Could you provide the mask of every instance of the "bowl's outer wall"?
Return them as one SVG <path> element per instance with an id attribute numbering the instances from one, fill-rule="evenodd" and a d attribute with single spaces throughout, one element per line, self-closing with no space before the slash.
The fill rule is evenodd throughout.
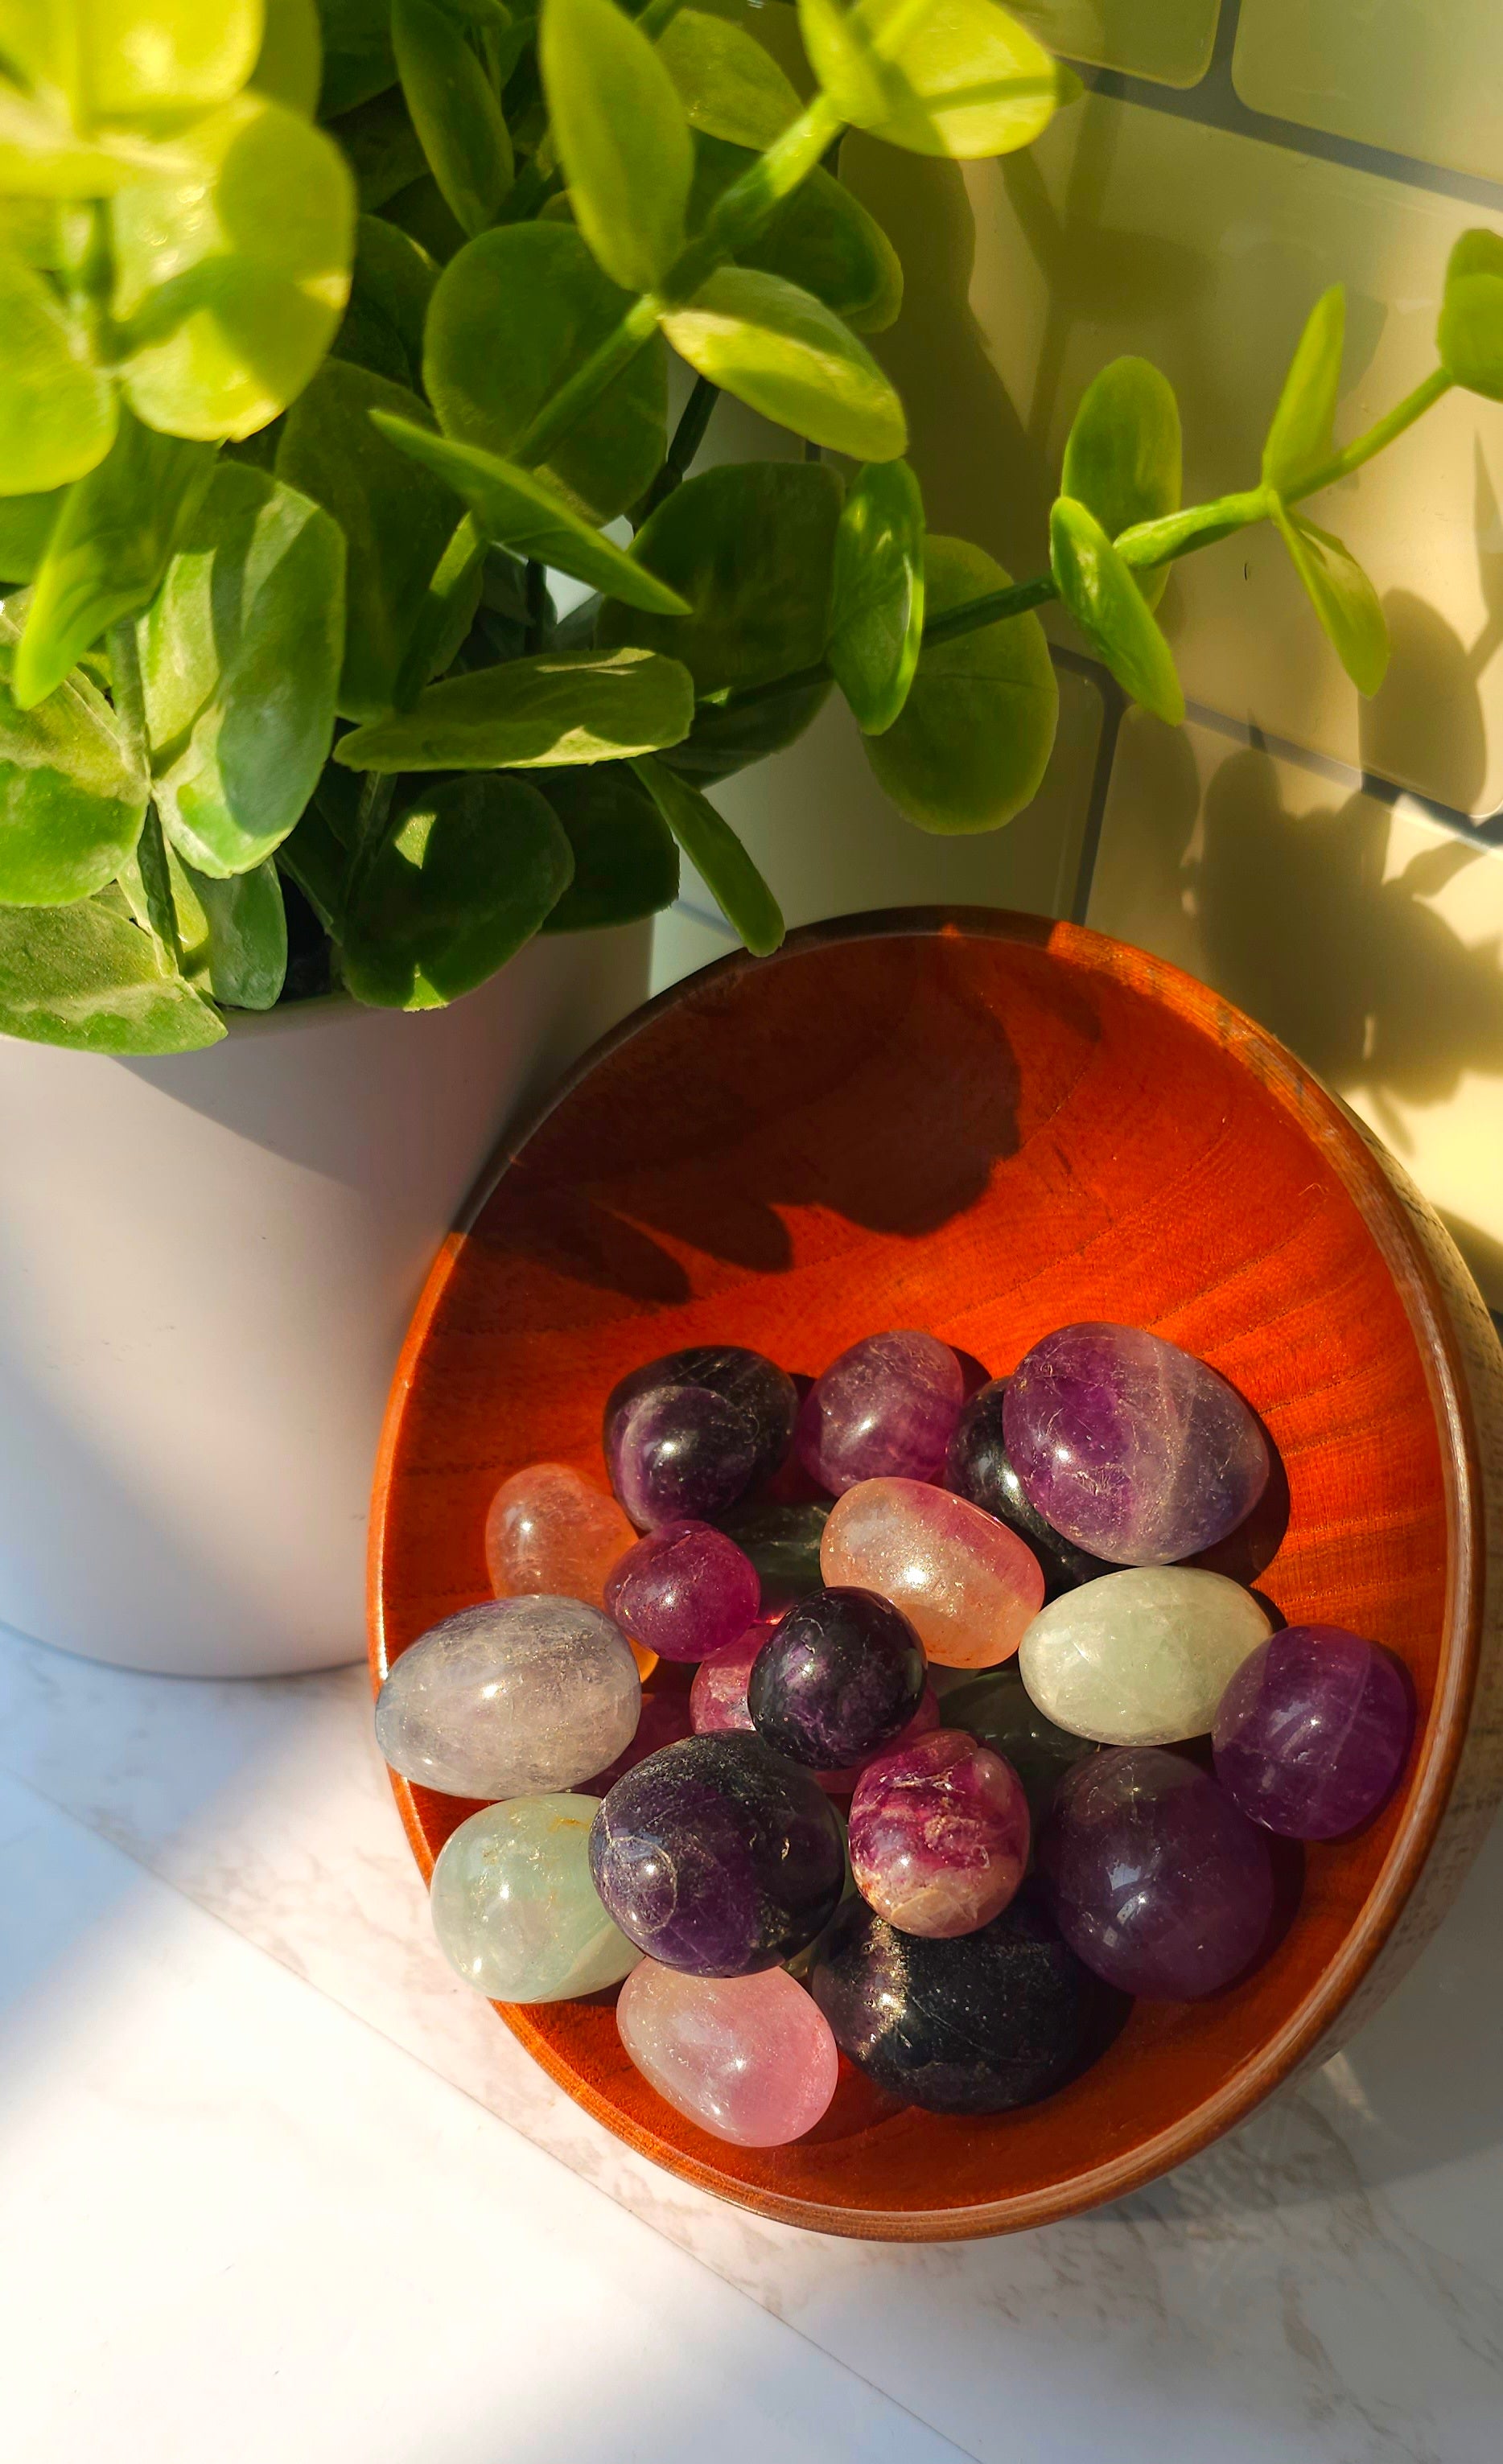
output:
<path id="1" fill-rule="evenodd" d="M 413 1324 L 387 1420 L 372 1534 L 372 1657 L 376 1674 L 434 1619 L 486 1594 L 480 1531 L 494 1485 L 527 1462 L 557 1457 L 600 1479 L 599 1401 L 618 1375 L 650 1355 L 699 1339 L 744 1341 L 807 1372 L 879 1325 L 923 1324 L 1001 1373 L 1050 1327 L 1087 1315 L 1146 1324 L 1215 1363 L 1265 1416 L 1283 1467 L 1263 1507 L 1207 1561 L 1260 1588 L 1285 1617 L 1344 1622 L 1399 1651 L 1418 1696 L 1417 1748 L 1396 1796 L 1358 1839 L 1305 1850 L 1297 1919 L 1238 1987 L 1199 2006 L 1138 2006 L 1123 2035 L 1081 2080 L 1026 2113 L 971 2121 L 894 2109 L 850 2070 L 821 2129 L 784 2150 L 734 2150 L 670 2112 L 624 2058 L 608 1997 L 502 2013 L 545 2067 L 608 2126 L 688 2179 L 787 2222 L 878 2237 L 954 2238 L 1043 2223 L 1130 2189 L 1203 2146 L 1381 1997 L 1449 1903 L 1503 1782 L 1497 1580 L 1503 1367 L 1495 1334 L 1444 1230 L 1390 1161 L 1283 1048 L 1205 987 L 1122 944 L 1041 919 L 968 910 L 867 916 L 794 935 L 776 961 L 728 960 L 666 996 L 602 1046 L 519 1148 L 439 1261 Z M 469 1805 L 395 1784 L 423 1871 Z"/>

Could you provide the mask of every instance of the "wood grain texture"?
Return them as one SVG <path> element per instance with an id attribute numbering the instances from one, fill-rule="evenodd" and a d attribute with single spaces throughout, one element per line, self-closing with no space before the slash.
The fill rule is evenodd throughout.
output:
<path id="1" fill-rule="evenodd" d="M 545 1457 L 603 1479 L 599 1410 L 612 1381 L 648 1356 L 700 1340 L 745 1342 L 811 1374 L 855 1338 L 883 1326 L 923 1325 L 1002 1373 L 1051 1327 L 1087 1316 L 1144 1324 L 1215 1364 L 1260 1411 L 1282 1469 L 1251 1523 L 1204 1560 L 1257 1587 L 1285 1617 L 1345 1623 L 1399 1652 L 1420 1707 L 1416 1747 L 1399 1793 L 1359 1838 L 1306 1849 L 1300 1912 L 1266 1962 L 1239 1986 L 1198 2006 L 1139 2006 L 1105 2058 L 1065 2092 L 1019 2115 L 966 2120 L 894 2109 L 849 2069 L 827 2122 L 797 2146 L 762 2152 L 726 2147 L 668 2110 L 622 2056 L 609 1998 L 501 2012 L 508 2025 L 586 2110 L 685 2179 L 780 2219 L 835 2233 L 894 2238 L 957 2238 L 1045 2223 L 1132 2189 L 1204 2146 L 1370 2008 L 1413 1955 L 1454 1892 L 1502 1784 L 1503 1354 L 1440 1223 L 1351 1116 L 1273 1040 L 1210 990 L 1150 957 L 1080 929 L 981 910 L 926 910 L 810 927 L 768 962 L 731 957 L 655 1001 L 598 1049 L 498 1169 L 433 1269 L 393 1387 L 377 1478 L 370 1563 L 373 1675 L 436 1619 L 487 1595 L 481 1539 L 486 1503 L 502 1477 Z M 468 1805 L 393 1782 L 423 1873 Z"/>

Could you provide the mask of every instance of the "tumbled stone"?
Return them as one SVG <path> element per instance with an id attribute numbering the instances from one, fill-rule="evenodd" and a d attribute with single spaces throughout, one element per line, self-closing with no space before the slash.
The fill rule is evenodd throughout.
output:
<path id="1" fill-rule="evenodd" d="M 595 1818 L 590 1843 L 591 1868 L 605 1905 L 624 1932 L 644 1951 L 665 1965 L 701 1975 L 738 1976 L 777 1966 L 807 1945 L 827 1924 L 839 1901 L 846 1872 L 842 1828 L 832 1807 L 812 1778 L 747 1734 L 699 1734 L 647 1758 L 613 1787 Z"/>
<path id="2" fill-rule="evenodd" d="M 630 1640 L 665 1659 L 679 1661 L 699 1661 L 731 1644 L 758 1616 L 761 1583 L 749 1559 L 727 1535 L 704 1522 L 681 1521 L 663 1525 L 630 1546 L 612 1570 L 607 1585 L 606 1607 Z"/>
<path id="3" fill-rule="evenodd" d="M 721 1518 L 720 1527 L 749 1557 L 761 1579 L 763 1614 L 774 1617 L 810 1592 L 823 1587 L 819 1549 L 830 1508 L 827 1501 L 786 1504 L 756 1499 L 736 1507 Z"/>
<path id="4" fill-rule="evenodd" d="M 961 1730 L 943 1727 L 904 1749 L 878 1754 L 868 1766 L 856 1785 L 850 1815 L 849 1851 L 856 1887 L 877 1913 L 905 1932 L 940 1940 L 969 1934 L 1001 1913 L 1016 1893 L 1028 1864 L 1030 1818 L 1021 1781 L 1007 1763 Z"/>
<path id="5" fill-rule="evenodd" d="M 816 1592 L 788 1610 L 757 1656 L 749 1676 L 748 1704 L 755 1729 L 774 1750 L 816 1771 L 836 1771 L 875 1752 L 894 1740 L 917 1714 L 925 1686 L 925 1659 L 917 1636 L 902 1612 L 872 1591 L 842 1587 Z"/>
<path id="6" fill-rule="evenodd" d="M 1244 1814 L 1274 1833 L 1314 1840 L 1338 1837 L 1366 1821 L 1387 1796 L 1406 1756 L 1413 1726 L 1412 1697 L 1404 1676 L 1388 1655 L 1351 1632 L 1334 1626 L 1305 1625 L 1279 1630 L 1238 1666 L 1220 1701 L 1212 1731 L 1217 1779 Z"/>
<path id="7" fill-rule="evenodd" d="M 680 1684 L 660 1683 L 656 1689 L 644 1691 L 638 1724 L 631 1739 L 610 1764 L 583 1783 L 581 1792 L 602 1799 L 618 1778 L 651 1754 L 692 1734 L 694 1729 L 689 1691 Z"/>
<path id="8" fill-rule="evenodd" d="M 497 1488 L 487 1516 L 485 1545 L 489 1575 L 497 1595 L 543 1595 L 577 1598 L 602 1609 L 607 1575 L 637 1535 L 616 1501 L 566 1464 L 542 1462 L 514 1475 Z"/>
<path id="9" fill-rule="evenodd" d="M 790 1449 L 797 1409 L 797 1392 L 789 1375 L 764 1355 L 743 1347 L 697 1346 L 661 1356 L 637 1368 L 617 1383 L 607 1401 L 602 1434 L 611 1484 L 632 1521 L 646 1529 L 678 1519 L 716 1520 L 779 1468 Z"/>
<path id="10" fill-rule="evenodd" d="M 660 2096 L 699 2127 L 734 2145 L 761 2147 L 785 2145 L 810 2130 L 829 2106 L 838 2079 L 838 2053 L 827 2021 L 806 1991 L 783 1968 L 729 1978 L 693 1976 L 644 1958 L 630 1975 L 616 2005 L 617 2029 L 628 2057 Z"/>
<path id="11" fill-rule="evenodd" d="M 886 1475 L 926 1482 L 939 1473 L 964 1397 L 962 1372 L 952 1349 L 928 1333 L 912 1329 L 871 1335 L 840 1354 L 815 1382 L 800 1410 L 796 1441 L 800 1460 L 814 1481 L 837 1495 L 862 1482 Z"/>
<path id="12" fill-rule="evenodd" d="M 1037 1561 L 1014 1532 L 965 1500 L 915 1480 L 869 1480 L 846 1491 L 832 1508 L 821 1549 L 826 1583 L 869 1588 L 895 1603 L 911 1620 L 931 1661 L 979 1669 L 1011 1657 L 1043 1599 L 1044 1584 Z"/>
<path id="13" fill-rule="evenodd" d="M 1155 2000 L 1193 2000 L 1219 1990 L 1248 1966 L 1268 1934 L 1273 1904 L 1273 1873 L 1265 1837 L 1205 1772 L 1178 1755 L 1149 1747 L 1116 1749 L 1082 1763 L 1062 1781 L 1038 1844 L 1038 1869 L 1062 1932 L 1083 1962 L 1121 1991 Z"/>
<path id="14" fill-rule="evenodd" d="M 1044 1579 L 1046 1599 L 1114 1570 L 1110 1563 L 1077 1547 L 1047 1521 L 1030 1500 L 1006 1451 L 1003 1417 L 1009 1379 L 998 1377 L 982 1388 L 965 1403 L 947 1452 L 944 1475 L 945 1485 L 1014 1530 L 1037 1558 Z"/>
<path id="15" fill-rule="evenodd" d="M 1208 1733 L 1222 1696 L 1237 1668 L 1270 1636 L 1270 1620 L 1254 1596 L 1227 1577 L 1203 1570 L 1175 1567 L 1127 1569 L 1064 1595 L 1041 1611 L 1025 1633 L 1018 1658 L 1022 1678 L 1031 1699 L 1056 1726 L 1095 1742 L 1117 1745 L 1164 1744 Z"/>
<path id="16" fill-rule="evenodd" d="M 1188 1557 L 1226 1536 L 1245 1519 L 1263 1492 L 1271 1470 L 1267 1444 L 1253 1414 L 1230 1386 L 1205 1364 L 1144 1329 L 1089 1322 L 1059 1329 L 1032 1347 L 1007 1383 L 1003 1415 L 1006 1450 L 1032 1506 L 1073 1545 L 1118 1565 L 1159 1565 Z"/>
<path id="17" fill-rule="evenodd" d="M 577 1599 L 530 1595 L 461 1611 L 431 1629 L 395 1661 L 378 1697 L 375 1718 L 378 1745 L 387 1763 L 404 1776 L 437 1791 L 467 1797 L 496 1799 L 563 1791 L 604 1768 L 629 1743 L 638 1723 L 641 1682 L 629 1645 L 609 1617 Z"/>
<path id="18" fill-rule="evenodd" d="M 485 1808 L 458 1826 L 438 1855 L 431 1880 L 431 1911 L 440 1946 L 459 1976 L 492 2000 L 536 2003 L 592 1993 L 614 1984 L 637 1964 L 640 1954 L 612 1923 L 599 1898 L 589 1871 L 588 1836 L 600 1800 L 581 1794 L 520 1796 Z"/>
<path id="19" fill-rule="evenodd" d="M 1059 1727 L 1040 1710 L 1027 1691 L 1016 1660 L 994 1670 L 965 1675 L 961 1683 L 947 1689 L 943 1698 L 943 1725 L 965 1731 L 1008 1762 L 1023 1785 L 1035 1830 L 1048 1812 L 1058 1779 L 1078 1761 L 1099 1750 L 1095 1743 Z"/>
<path id="20" fill-rule="evenodd" d="M 746 1700 L 752 1663 L 775 1628 L 775 1620 L 763 1620 L 752 1625 L 734 1642 L 699 1664 L 689 1691 L 693 1729 L 698 1734 L 727 1730 L 752 1731 L 754 1726 Z"/>

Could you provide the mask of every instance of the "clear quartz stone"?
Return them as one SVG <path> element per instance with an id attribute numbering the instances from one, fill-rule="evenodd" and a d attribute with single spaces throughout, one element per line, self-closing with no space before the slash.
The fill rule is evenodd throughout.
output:
<path id="1" fill-rule="evenodd" d="M 442 1793 L 489 1800 L 568 1789 L 610 1764 L 636 1733 L 641 1703 L 641 1682 L 629 1644 L 604 1613 L 576 1599 L 530 1595 L 467 1609 L 445 1620 L 409 1647 L 393 1663 L 378 1698 L 375 1716 L 378 1744 L 387 1763 L 404 1776 Z"/>
<path id="2" fill-rule="evenodd" d="M 1018 1661 L 1031 1701 L 1059 1727 L 1100 1743 L 1124 1746 L 1166 1744 L 1209 1733 L 1224 1691 L 1242 1662 L 1269 1638 L 1271 1621 L 1252 1595 L 1226 1577 L 1205 1570 L 1174 1567 L 1126 1569 L 1066 1593 L 1037 1615 L 1023 1637 Z"/>

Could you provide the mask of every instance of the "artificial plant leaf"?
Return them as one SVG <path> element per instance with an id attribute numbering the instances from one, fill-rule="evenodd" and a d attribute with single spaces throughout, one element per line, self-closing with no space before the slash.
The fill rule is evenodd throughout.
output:
<path id="1" fill-rule="evenodd" d="M 388 90 L 395 82 L 397 74 L 390 27 L 390 11 L 382 0 L 317 0 L 322 33 L 323 68 L 319 105 L 320 117 L 327 122 Z"/>
<path id="2" fill-rule="evenodd" d="M 1060 493 L 1087 506 L 1111 540 L 1139 522 L 1161 518 L 1180 507 L 1183 467 L 1182 430 L 1177 400 L 1168 380 L 1147 360 L 1126 355 L 1109 363 L 1086 388 L 1066 444 Z M 1137 584 L 1149 606 L 1156 606 L 1169 577 L 1167 564 L 1135 570 Z"/>
<path id="3" fill-rule="evenodd" d="M 0 0 L 0 54 L 19 69 L 41 99 L 58 107 L 79 128 L 111 121 L 154 130 L 193 119 L 234 98 L 253 72 L 263 38 L 263 0 Z"/>
<path id="4" fill-rule="evenodd" d="M 279 999 L 287 974 L 288 943 L 287 921 L 281 884 L 275 863 L 269 859 L 230 879 L 218 879 L 184 867 L 203 919 L 203 939 L 185 951 L 188 976 L 221 1003 L 254 1011 L 270 1010 Z"/>
<path id="5" fill-rule="evenodd" d="M 0 495 L 19 495 L 53 490 L 82 475 L 103 458 L 113 438 L 117 414 L 114 391 L 107 378 L 91 363 L 84 336 L 69 320 L 56 295 L 41 275 L 15 256 L 0 254 Z"/>
<path id="6" fill-rule="evenodd" d="M 754 700 L 717 699 L 698 702 L 690 733 L 677 745 L 661 750 L 657 758 L 680 776 L 701 782 L 716 782 L 793 744 L 806 731 L 829 698 L 832 682 L 828 675 L 781 688 L 760 690 Z"/>
<path id="7" fill-rule="evenodd" d="M 479 448 L 443 437 L 379 410 L 372 414 L 377 427 L 399 450 L 449 485 L 470 509 L 483 537 L 647 610 L 688 616 L 688 603 L 625 551 L 581 518 L 552 487 L 533 473 Z"/>
<path id="8" fill-rule="evenodd" d="M 0 583 L 14 584 L 30 583 L 33 578 L 68 493 L 64 488 L 20 496 L 0 496 Z"/>
<path id="9" fill-rule="evenodd" d="M 247 872 L 261 863 L 291 830 L 309 799 L 330 747 L 343 635 L 343 539 L 329 515 L 261 472 L 225 461 L 180 536 L 161 587 L 139 628 L 143 681 L 158 806 L 167 837 L 193 869 L 217 879 Z"/>
<path id="10" fill-rule="evenodd" d="M 277 103 L 248 94 L 195 125 L 178 143 L 194 156 L 193 175 L 184 180 L 142 180 L 122 190 L 110 207 L 116 273 L 113 313 L 124 330 L 123 385 L 131 406 L 146 424 L 174 435 L 243 438 L 262 427 L 302 390 L 331 341 L 348 297 L 355 200 L 349 172 L 338 148 L 322 131 Z"/>
<path id="11" fill-rule="evenodd" d="M 1074 80 L 1028 32 L 993 0 L 948 0 L 944 8 L 916 12 L 909 0 L 864 0 L 860 9 L 846 9 L 839 0 L 797 0 L 800 27 L 810 66 L 845 121 L 908 151 L 962 159 L 997 156 L 1033 143 L 1059 106 L 1080 90 Z"/>
<path id="12" fill-rule="evenodd" d="M 811 293 L 851 327 L 863 332 L 883 330 L 895 321 L 902 302 L 903 278 L 900 261 L 885 232 L 858 199 L 822 167 L 816 167 L 777 208 L 754 237 L 737 247 L 737 262 L 781 276 Z M 715 201 L 756 159 L 745 147 L 702 135 L 696 142 L 696 177 L 690 210 L 691 226 L 697 231 Z"/>
<path id="13" fill-rule="evenodd" d="M 252 89 L 310 120 L 317 112 L 322 73 L 322 41 L 317 0 L 265 0 L 264 31 L 259 54 L 249 82 Z"/>
<path id="14" fill-rule="evenodd" d="M 630 299 L 601 272 L 577 230 L 537 221 L 489 231 L 461 250 L 445 270 L 432 296 L 423 359 L 426 389 L 446 433 L 507 457 L 548 399 L 619 322 Z M 666 409 L 666 351 L 655 334 L 588 412 L 552 446 L 542 469 L 583 512 L 604 521 L 625 511 L 647 488 L 664 458 Z"/>
<path id="15" fill-rule="evenodd" d="M 610 0 L 543 0 L 539 41 L 539 58 L 553 131 L 579 229 L 605 274 L 630 292 L 651 292 L 664 279 L 683 246 L 694 161 L 688 120 L 671 76 L 646 34 Z"/>
<path id="16" fill-rule="evenodd" d="M 1493 400 L 1503 399 L 1503 235 L 1483 229 L 1465 232 L 1455 244 L 1448 260 L 1437 341 L 1442 365 L 1456 384 Z"/>
<path id="17" fill-rule="evenodd" d="M 693 715 L 693 686 L 687 671 L 674 660 L 630 648 L 608 652 L 548 652 L 443 679 L 426 690 L 413 708 L 354 730 L 337 742 L 334 759 L 344 767 L 384 771 L 543 767 L 622 759 L 675 742 L 687 733 Z"/>
<path id="18" fill-rule="evenodd" d="M 404 96 L 429 166 L 445 200 L 462 228 L 472 235 L 490 226 L 513 178 L 512 144 L 498 97 L 453 17 L 432 0 L 393 0 L 391 14 L 392 40 Z"/>
<path id="19" fill-rule="evenodd" d="M 1262 464 L 1263 482 L 1283 495 L 1319 467 L 1332 452 L 1334 420 L 1340 382 L 1345 325 L 1345 293 L 1340 284 L 1330 287 L 1314 307 L 1296 346 L 1264 447 Z"/>
<path id="20" fill-rule="evenodd" d="M 357 106 L 330 126 L 328 133 L 339 144 L 353 174 L 361 211 L 375 214 L 414 183 L 426 180 L 438 193 L 427 166 L 427 160 L 400 88 L 395 85 Z"/>
<path id="21" fill-rule="evenodd" d="M 759 684 L 819 662 L 828 639 L 831 569 L 843 489 L 836 473 L 823 463 L 768 462 L 720 465 L 690 479 L 659 505 L 634 539 L 631 555 L 686 601 L 694 612 L 686 617 L 652 616 L 611 601 L 602 609 L 596 637 L 604 647 L 631 643 L 683 661 L 700 696 L 730 687 Z"/>
<path id="22" fill-rule="evenodd" d="M 569 838 L 544 797 L 523 780 L 490 774 L 432 785 L 405 810 L 369 862 L 360 868 L 346 913 L 343 951 L 345 980 L 359 1001 L 377 1005 L 411 1009 L 439 1007 L 485 981 L 535 934 L 568 886 L 574 866 Z"/>
<path id="23" fill-rule="evenodd" d="M 425 323 L 440 269 L 425 249 L 404 230 L 373 214 L 361 214 L 357 223 L 352 292 L 377 307 L 398 336 L 416 378 L 421 366 Z"/>
<path id="24" fill-rule="evenodd" d="M 85 678 L 73 675 L 37 707 L 22 712 L 13 699 L 8 674 L 20 628 L 11 613 L 0 607 L 0 905 L 45 908 L 85 898 L 110 881 L 130 853 L 140 834 L 148 793 L 145 769 L 125 741 L 109 702 Z"/>
<path id="25" fill-rule="evenodd" d="M 773 143 L 801 111 L 799 94 L 770 54 L 751 33 L 722 17 L 687 7 L 679 11 L 657 40 L 656 51 L 676 89 L 692 128 L 759 153 Z"/>
<path id="26" fill-rule="evenodd" d="M 549 771 L 544 795 L 568 837 L 575 862 L 571 881 L 541 928 L 548 934 L 605 928 L 640 919 L 668 908 L 679 893 L 678 847 L 655 803 L 627 762 Z"/>
<path id="27" fill-rule="evenodd" d="M 1047 770 L 1057 723 L 1057 686 L 1047 642 L 1036 615 L 1028 611 L 923 649 L 902 712 L 885 734 L 863 739 L 867 759 L 879 783 L 910 821 L 934 833 L 961 834 L 988 830 L 1005 824 L 1033 801 Z M 965 602 L 1006 587 L 1009 577 L 996 561 L 969 542 L 930 535 L 925 543 L 926 609 L 931 619 Z"/>
<path id="28" fill-rule="evenodd" d="M 866 465 L 850 485 L 835 536 L 828 661 L 863 733 L 880 735 L 895 722 L 906 699 L 918 660 L 924 614 L 924 517 L 918 482 L 906 460 Z"/>
<path id="29" fill-rule="evenodd" d="M 210 483 L 215 460 L 212 446 L 160 434 L 144 427 L 125 410 L 108 456 L 68 491 L 35 577 L 12 670 L 11 689 L 19 707 L 30 708 L 54 691 L 84 653 L 115 624 L 146 605 L 162 581 L 176 534 Z"/>
<path id="30" fill-rule="evenodd" d="M 1364 695 L 1378 692 L 1388 665 L 1389 646 L 1383 610 L 1370 579 L 1340 540 L 1276 502 L 1273 516 L 1305 590 L 1350 679 Z"/>
<path id="31" fill-rule="evenodd" d="M 345 639 L 337 707 L 348 718 L 375 717 L 389 708 L 424 595 L 460 516 L 460 503 L 451 489 L 416 466 L 376 429 L 368 414 L 378 408 L 422 428 L 431 417 L 417 396 L 355 364 L 330 360 L 288 414 L 276 458 L 276 477 L 332 514 L 346 540 Z"/>
<path id="32" fill-rule="evenodd" d="M 883 371 L 844 322 L 816 297 L 781 277 L 750 268 L 726 265 L 711 275 L 687 306 L 664 314 L 661 324 L 674 347 L 702 375 L 784 427 L 833 450 L 872 462 L 895 458 L 906 450 L 907 432 L 901 402 Z"/>
<path id="33" fill-rule="evenodd" d="M 1138 580 L 1088 507 L 1063 495 L 1056 500 L 1050 515 L 1051 567 L 1062 603 L 1128 695 L 1170 724 L 1183 724 L 1185 705 L 1171 652 L 1138 585 Z"/>
<path id="34" fill-rule="evenodd" d="M 147 1055 L 200 1049 L 222 1039 L 226 1029 L 214 1010 L 184 979 L 160 974 L 151 939 L 117 909 L 91 898 L 55 908 L 0 909 L 0 1032 L 78 1050 L 119 1055 Z"/>
<path id="35" fill-rule="evenodd" d="M 735 832 L 702 793 L 652 759 L 641 759 L 632 763 L 676 840 L 747 948 L 756 956 L 768 955 L 781 946 L 785 931 L 785 920 L 773 893 Z"/>

